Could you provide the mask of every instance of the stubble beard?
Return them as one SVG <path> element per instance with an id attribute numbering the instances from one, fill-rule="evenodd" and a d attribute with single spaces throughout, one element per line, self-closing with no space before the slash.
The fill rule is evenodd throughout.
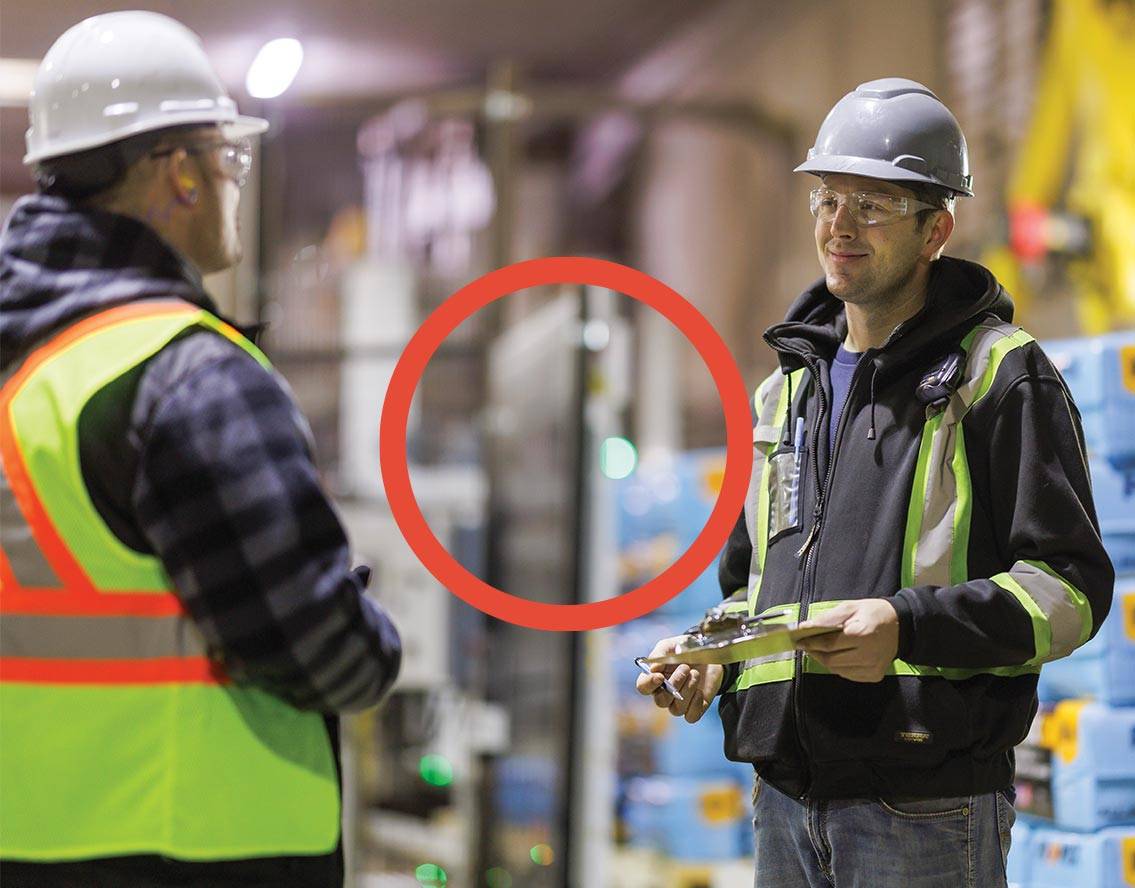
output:
<path id="1" fill-rule="evenodd" d="M 905 273 L 897 272 L 892 275 L 885 275 L 874 269 L 859 280 L 855 280 L 840 276 L 835 276 L 836 287 L 833 287 L 833 276 L 825 271 L 826 284 L 830 293 L 842 302 L 867 307 L 888 305 L 894 302 L 905 292 L 916 272 L 913 265 Z"/>

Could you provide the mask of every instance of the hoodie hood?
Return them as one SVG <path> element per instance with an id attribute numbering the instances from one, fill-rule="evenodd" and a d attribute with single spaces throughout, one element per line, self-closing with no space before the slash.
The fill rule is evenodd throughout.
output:
<path id="1" fill-rule="evenodd" d="M 216 306 L 204 290 L 199 273 L 146 224 L 127 216 L 77 206 L 63 198 L 38 194 L 21 198 L 14 207 L 0 236 L 0 371 L 9 368 L 52 332 L 86 315 L 140 299 L 179 298 L 216 313 Z"/>
<path id="2" fill-rule="evenodd" d="M 956 343 L 981 317 L 992 315 L 1007 323 L 1013 319 L 1013 305 L 1008 295 L 990 272 L 978 264 L 951 257 L 943 257 L 932 264 L 926 304 L 916 315 L 901 324 L 875 356 L 873 362 L 880 372 L 892 370 L 911 361 L 923 359 Z M 803 366 L 803 354 L 812 354 L 829 360 L 848 332 L 844 304 L 828 291 L 823 277 L 795 299 L 784 321 L 769 328 L 763 337 L 778 353 L 785 372 Z"/>

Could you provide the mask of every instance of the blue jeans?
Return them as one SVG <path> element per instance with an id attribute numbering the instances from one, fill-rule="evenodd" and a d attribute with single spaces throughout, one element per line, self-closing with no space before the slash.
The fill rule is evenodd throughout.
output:
<path id="1" fill-rule="evenodd" d="M 758 778 L 754 787 L 754 823 L 756 844 L 754 888 L 1006 888 L 1005 866 L 1015 814 L 1011 801 L 1001 792 L 965 797 L 915 801 L 889 801 L 868 799 L 801 801 L 788 796 Z"/>

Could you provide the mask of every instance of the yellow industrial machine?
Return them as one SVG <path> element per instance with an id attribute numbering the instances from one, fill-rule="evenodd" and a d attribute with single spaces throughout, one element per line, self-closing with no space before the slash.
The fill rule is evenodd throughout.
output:
<path id="1" fill-rule="evenodd" d="M 1036 262 L 1051 255 L 1066 256 L 1083 332 L 1092 334 L 1135 325 L 1135 49 L 1135 0 L 1054 0 L 1050 31 L 1040 74 L 1031 123 L 1007 190 L 1011 255 L 1002 249 L 986 257 L 1010 288 L 1024 312 L 1028 312 L 1028 287 L 1012 287 L 1018 270 L 1013 264 Z"/>

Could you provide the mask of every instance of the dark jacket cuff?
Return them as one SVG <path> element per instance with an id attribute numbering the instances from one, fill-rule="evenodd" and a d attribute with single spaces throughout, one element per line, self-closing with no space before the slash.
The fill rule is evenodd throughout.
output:
<path id="1" fill-rule="evenodd" d="M 909 661 L 913 650 L 914 642 L 914 619 L 909 603 L 900 593 L 887 599 L 894 608 L 898 617 L 899 629 L 898 638 L 897 659 Z"/>

